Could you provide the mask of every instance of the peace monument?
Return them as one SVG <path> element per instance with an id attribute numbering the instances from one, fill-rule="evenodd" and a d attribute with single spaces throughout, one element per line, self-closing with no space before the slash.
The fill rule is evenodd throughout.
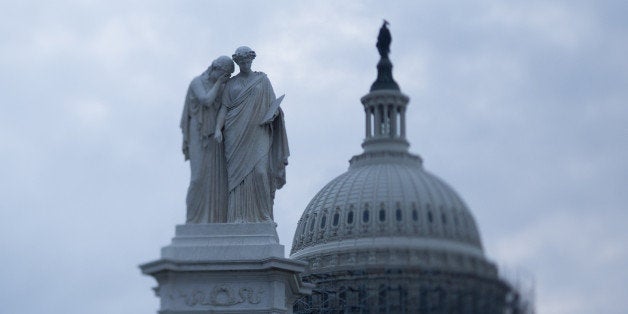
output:
<path id="1" fill-rule="evenodd" d="M 186 224 L 177 226 L 172 243 L 162 248 L 160 259 L 139 266 L 143 273 L 154 277 L 159 284 L 154 290 L 161 301 L 160 314 L 216 313 L 292 313 L 292 305 L 298 296 L 310 294 L 313 285 L 301 282 L 300 273 L 304 271 L 306 263 L 285 258 L 283 246 L 279 242 L 273 217 L 273 202 L 276 191 L 286 184 L 285 169 L 288 162 L 289 151 L 283 112 L 280 106 L 283 96 L 276 98 L 270 81 L 265 73 L 252 71 L 252 61 L 257 55 L 251 48 L 243 46 L 236 49 L 232 57 L 220 56 L 200 75 L 192 80 L 187 91 L 180 125 L 183 133 L 182 151 L 185 159 L 190 161 L 191 176 L 186 201 L 187 213 Z M 234 62 L 239 66 L 239 73 L 233 77 Z"/>

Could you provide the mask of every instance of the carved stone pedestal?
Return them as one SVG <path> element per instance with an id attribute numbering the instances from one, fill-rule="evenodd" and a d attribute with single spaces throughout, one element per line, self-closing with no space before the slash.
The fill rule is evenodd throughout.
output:
<path id="1" fill-rule="evenodd" d="M 274 223 L 250 223 L 246 224 L 190 224 L 176 226 L 176 235 L 169 246 L 162 248 L 161 259 L 140 266 L 143 273 L 154 277 L 158 283 L 155 292 L 161 300 L 160 314 L 221 313 L 292 313 L 292 304 L 299 295 L 311 293 L 313 285 L 304 283 L 300 279 L 299 274 L 304 271 L 305 263 L 284 258 L 284 248 L 279 242 Z"/>

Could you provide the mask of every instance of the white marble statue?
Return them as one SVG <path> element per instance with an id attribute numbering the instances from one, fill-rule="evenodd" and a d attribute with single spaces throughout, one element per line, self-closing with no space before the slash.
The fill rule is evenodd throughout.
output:
<path id="1" fill-rule="evenodd" d="M 219 113 L 214 136 L 218 142 L 223 140 L 227 166 L 228 184 L 228 198 L 227 221 L 231 223 L 254 222 L 265 222 L 273 220 L 273 203 L 275 191 L 285 185 L 285 169 L 289 152 L 282 110 L 278 105 L 282 98 L 276 99 L 271 83 L 264 73 L 251 71 L 251 64 L 256 55 L 254 51 L 248 47 L 239 47 L 233 55 L 233 60 L 238 64 L 240 72 L 226 83 L 223 93 L 221 108 Z"/>
<path id="2" fill-rule="evenodd" d="M 234 71 L 233 61 L 228 56 L 221 56 L 212 62 L 211 66 L 200 75 L 192 80 L 188 89 L 181 121 L 181 127 L 183 134 L 183 153 L 186 160 L 190 159 L 191 173 L 191 178 L 186 200 L 187 210 L 187 223 L 219 223 L 226 222 L 227 196 L 227 178 L 226 163 L 223 143 L 215 141 L 213 137 L 216 126 L 216 121 L 220 106 L 220 95 L 228 78 Z"/>

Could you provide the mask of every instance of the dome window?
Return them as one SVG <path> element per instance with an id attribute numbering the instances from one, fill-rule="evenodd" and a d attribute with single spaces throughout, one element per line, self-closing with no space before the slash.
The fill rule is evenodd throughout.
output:
<path id="1" fill-rule="evenodd" d="M 315 217 L 314 215 L 311 219 L 310 224 L 309 232 L 310 230 L 310 232 L 314 230 L 315 221 Z"/>
<path id="2" fill-rule="evenodd" d="M 320 227 L 321 229 L 325 228 L 326 222 L 326 215 L 323 215 L 321 219 Z"/>
<path id="3" fill-rule="evenodd" d="M 441 217 L 442 222 L 445 226 L 447 223 L 447 218 L 444 212 L 443 214 L 442 212 Z"/>
<path id="4" fill-rule="evenodd" d="M 347 222 L 349 225 L 353 224 L 354 216 L 354 215 L 353 211 L 349 211 L 347 215 Z"/>
<path id="5" fill-rule="evenodd" d="M 416 203 L 414 202 L 412 202 L 412 219 L 414 222 L 418 222 L 419 219 L 419 215 Z"/>
<path id="6" fill-rule="evenodd" d="M 370 218 L 369 214 L 369 210 L 367 209 L 366 208 L 363 212 L 363 221 L 364 223 L 368 223 Z"/>
<path id="7" fill-rule="evenodd" d="M 307 232 L 307 228 L 308 216 L 306 216 L 303 220 L 303 224 L 300 225 L 300 232 L 305 236 Z"/>
<path id="8" fill-rule="evenodd" d="M 335 227 L 338 226 L 339 220 L 339 213 L 336 212 L 333 217 L 332 225 Z"/>
<path id="9" fill-rule="evenodd" d="M 431 224 L 433 221 L 433 215 L 431 211 L 432 210 L 428 211 L 428 220 Z"/>
<path id="10" fill-rule="evenodd" d="M 380 205 L 379 216 L 379 220 L 380 222 L 384 222 L 386 219 L 386 215 L 385 204 L 382 202 Z"/>
<path id="11" fill-rule="evenodd" d="M 396 219 L 397 221 L 401 221 L 402 219 L 402 210 L 399 208 L 397 208 L 396 211 Z"/>

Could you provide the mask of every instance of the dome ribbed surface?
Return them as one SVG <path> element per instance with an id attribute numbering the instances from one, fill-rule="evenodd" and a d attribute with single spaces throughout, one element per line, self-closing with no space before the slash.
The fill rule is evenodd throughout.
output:
<path id="1" fill-rule="evenodd" d="M 453 189 L 439 178 L 424 170 L 419 157 L 407 153 L 395 154 L 383 154 L 365 154 L 354 157 L 350 169 L 327 184 L 311 201 L 305 210 L 298 224 L 293 243 L 291 254 L 310 248 L 336 241 L 359 238 L 386 238 L 395 237 L 412 238 L 414 242 L 429 239 L 437 239 L 483 251 L 475 221 L 463 201 Z"/>

